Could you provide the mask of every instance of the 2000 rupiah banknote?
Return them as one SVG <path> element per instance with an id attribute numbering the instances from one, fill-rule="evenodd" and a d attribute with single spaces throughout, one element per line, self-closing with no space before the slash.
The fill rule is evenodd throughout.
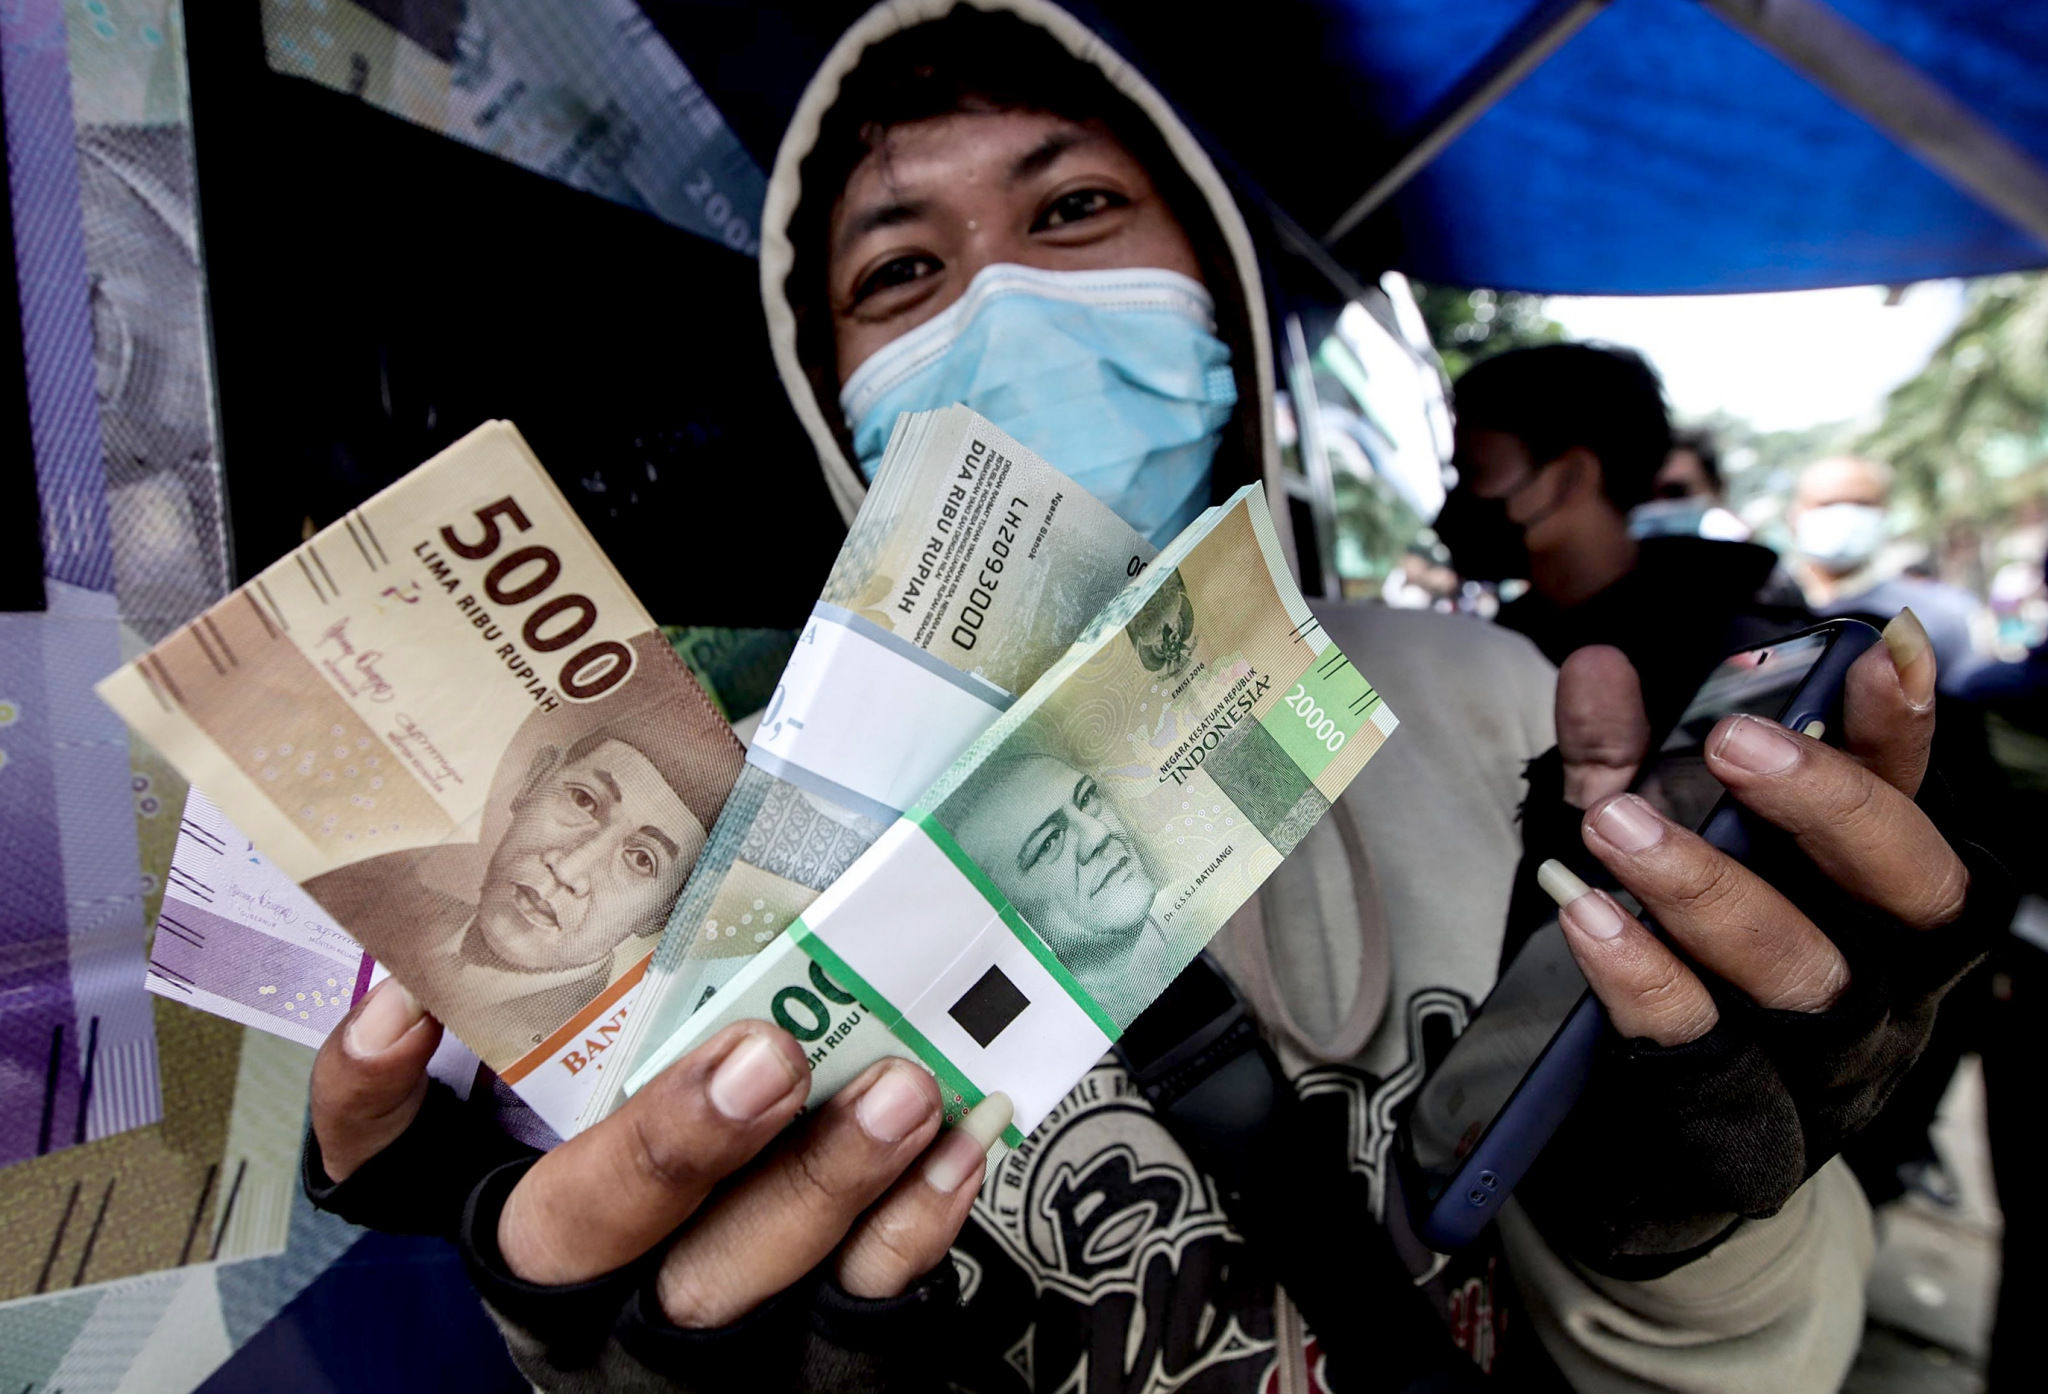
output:
<path id="1" fill-rule="evenodd" d="M 332 525 L 99 686 L 103 697 L 509 1084 L 557 1131 L 572 1131 L 589 1084 L 557 1059 L 618 1018 L 741 766 L 742 748 L 511 425 L 486 424 Z"/>
<path id="2" fill-rule="evenodd" d="M 1087 622 L 1141 570 L 1156 550 L 1101 502 L 964 406 L 901 417 L 875 479 L 757 729 L 744 771 L 677 906 L 635 1009 L 617 1039 L 593 1035 L 584 1058 L 594 1072 L 673 1032 L 703 998 L 764 948 L 862 853 L 1068 646 Z M 622 1082 L 616 1068 L 591 1097 L 587 1124 L 616 1104 Z"/>
<path id="3" fill-rule="evenodd" d="M 721 1026 L 739 1018 L 773 1019 L 809 1046 L 818 1101 L 886 1053 L 918 1058 L 938 1075 L 951 1113 L 1000 1089 L 1015 1103 L 1012 1145 L 1029 1132 L 1301 841 L 1397 724 L 1372 686 L 1322 632 L 1291 580 L 1262 497 L 1250 486 L 1197 521 L 1089 624 L 1080 638 L 794 925 L 631 1071 L 632 1090 Z"/>

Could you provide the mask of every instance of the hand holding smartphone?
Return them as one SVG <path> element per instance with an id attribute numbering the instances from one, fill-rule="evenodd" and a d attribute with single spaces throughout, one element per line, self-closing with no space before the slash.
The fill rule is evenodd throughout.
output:
<path id="1" fill-rule="evenodd" d="M 1610 1028 L 1554 919 L 1532 935 L 1449 1053 L 1425 1083 L 1401 1131 L 1398 1156 L 1416 1233 L 1437 1249 L 1454 1250 L 1476 1239 L 1564 1120 L 1584 1088 L 1601 1036 Z M 1723 789 L 1706 764 L 1705 739 L 1723 717 L 1746 712 L 1833 742 L 1842 728 L 1842 692 L 1849 666 L 1880 638 L 1876 629 L 1842 619 L 1727 657 L 1703 682 L 1677 723 L 1637 774 L 1632 790 L 1740 862 L 1762 829 Z"/>

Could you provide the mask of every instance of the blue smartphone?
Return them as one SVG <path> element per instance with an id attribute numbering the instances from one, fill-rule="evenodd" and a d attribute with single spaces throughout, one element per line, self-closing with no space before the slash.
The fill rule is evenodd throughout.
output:
<path id="1" fill-rule="evenodd" d="M 1577 1102 L 1608 1024 L 1554 918 L 1531 935 L 1466 1028 L 1421 1088 L 1399 1135 L 1402 1182 L 1416 1234 L 1433 1248 L 1449 1253 L 1472 1242 L 1485 1228 Z M 1820 738 L 1835 741 L 1842 727 L 1842 690 L 1848 667 L 1881 636 L 1867 623 L 1840 619 L 1725 658 L 1704 681 L 1670 733 L 1636 777 L 1634 791 L 1738 860 L 1747 859 L 1755 831 L 1749 816 L 1724 790 L 1706 765 L 1704 743 L 1715 724 L 1730 714 L 1749 713 L 1801 731 L 1820 721 Z"/>

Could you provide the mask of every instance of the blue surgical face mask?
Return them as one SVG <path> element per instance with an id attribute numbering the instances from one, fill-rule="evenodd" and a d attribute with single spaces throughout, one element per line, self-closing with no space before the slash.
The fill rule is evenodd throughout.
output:
<path id="1" fill-rule="evenodd" d="M 839 398 L 863 476 L 873 479 L 898 415 L 961 403 L 988 418 L 1106 504 L 1156 545 L 1164 545 L 1208 506 L 1213 457 L 1237 396 L 1228 347 L 1214 335 L 1213 301 L 1201 284 L 1163 268 L 1053 272 L 1000 263 L 981 270 L 954 305 L 870 355 L 849 378 Z"/>
<path id="2" fill-rule="evenodd" d="M 1886 515 L 1882 507 L 1852 502 L 1838 502 L 1807 509 L 1798 515 L 1794 525 L 1795 541 L 1801 554 L 1833 573 L 1846 574 L 1870 562 L 1884 544 Z"/>
<path id="3" fill-rule="evenodd" d="M 1680 498 L 1653 499 L 1634 508 L 1628 516 L 1628 532 L 1638 539 L 1656 536 L 1702 536 L 1704 523 L 1714 504 L 1707 496 L 1689 496 Z"/>

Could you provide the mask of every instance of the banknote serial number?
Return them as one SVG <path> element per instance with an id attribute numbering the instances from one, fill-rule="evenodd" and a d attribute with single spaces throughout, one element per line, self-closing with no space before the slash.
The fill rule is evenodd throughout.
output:
<path id="1" fill-rule="evenodd" d="M 477 537 L 465 540 L 452 525 L 438 529 L 443 544 L 458 557 L 479 562 L 496 558 L 482 581 L 485 594 L 497 606 L 517 607 L 540 601 L 525 617 L 519 632 L 530 653 L 553 654 L 580 643 L 598 623 L 596 602 L 581 593 L 551 594 L 564 568 L 554 548 L 529 542 L 497 556 L 507 541 L 502 522 L 521 534 L 530 530 L 533 523 L 511 495 L 477 508 L 473 516 L 481 531 Z M 630 647 L 618 640 L 603 640 L 580 647 L 563 662 L 554 683 L 558 691 L 573 701 L 588 701 L 602 696 L 629 678 L 635 662 Z"/>

